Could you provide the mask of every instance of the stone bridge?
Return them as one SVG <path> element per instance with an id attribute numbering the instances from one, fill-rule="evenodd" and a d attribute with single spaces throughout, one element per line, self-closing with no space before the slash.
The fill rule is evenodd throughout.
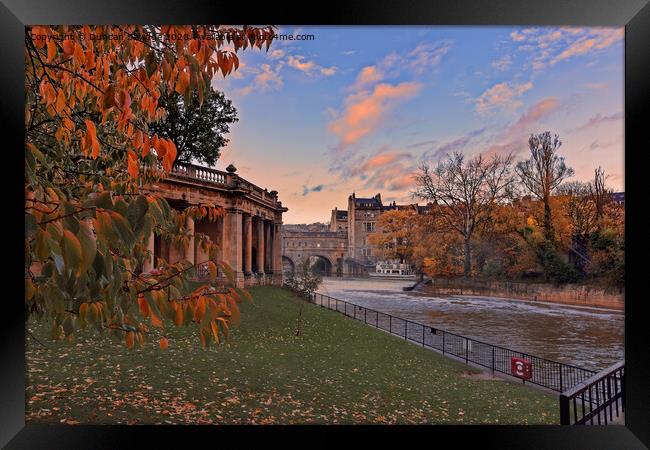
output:
<path id="1" fill-rule="evenodd" d="M 343 231 L 337 232 L 332 231 L 312 232 L 303 232 L 283 230 L 282 235 L 283 240 L 282 251 L 283 269 L 285 272 L 294 270 L 297 265 L 303 260 L 311 258 L 316 258 L 321 259 L 323 270 L 327 275 L 342 274 L 347 273 L 345 259 L 348 248 L 348 241 L 347 232 Z"/>
<path id="2" fill-rule="evenodd" d="M 219 247 L 219 260 L 227 262 L 234 271 L 236 287 L 241 287 L 256 284 L 282 284 L 282 241 L 281 237 L 282 215 L 287 210 L 278 199 L 277 192 L 261 188 L 238 176 L 235 167 L 230 165 L 225 172 L 190 164 L 177 163 L 167 178 L 155 184 L 141 188 L 145 192 L 152 192 L 164 197 L 174 209 L 181 210 L 189 206 L 209 203 L 223 208 L 225 214 L 212 223 L 206 220 L 196 222 L 188 217 L 187 229 L 208 235 Z M 184 259 L 194 264 L 200 264 L 209 259 L 204 251 L 191 240 L 185 248 L 175 248 L 160 237 L 152 235 L 147 245 L 154 258 L 146 262 L 142 269 L 146 272 L 154 268 L 159 256 L 172 263 Z M 207 266 L 198 266 L 199 275 L 207 276 Z"/>

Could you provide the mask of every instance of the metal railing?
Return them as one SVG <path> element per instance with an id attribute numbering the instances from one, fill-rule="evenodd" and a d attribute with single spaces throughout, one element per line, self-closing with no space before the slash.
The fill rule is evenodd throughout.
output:
<path id="1" fill-rule="evenodd" d="M 521 380 L 561 393 L 593 377 L 597 373 L 591 370 L 543 358 L 487 343 L 385 313 L 364 307 L 319 293 L 316 293 L 308 300 L 316 305 L 336 311 L 367 324 L 428 348 L 434 349 L 467 363 L 472 363 L 511 376 L 511 358 L 520 358 L 528 360 L 532 367 L 532 378 Z"/>
<path id="2" fill-rule="evenodd" d="M 624 362 L 621 361 L 585 380 L 560 395 L 560 423 L 564 425 L 607 424 L 612 422 L 615 417 L 619 417 L 625 410 L 625 383 Z"/>

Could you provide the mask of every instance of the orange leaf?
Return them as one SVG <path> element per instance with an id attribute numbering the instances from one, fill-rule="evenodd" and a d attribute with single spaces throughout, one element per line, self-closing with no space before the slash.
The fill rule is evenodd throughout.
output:
<path id="1" fill-rule="evenodd" d="M 69 56 L 73 54 L 75 50 L 75 42 L 71 39 L 67 38 L 63 40 L 63 50 L 65 55 Z"/>
<path id="2" fill-rule="evenodd" d="M 125 109 L 129 107 L 131 103 L 131 99 L 129 93 L 125 90 L 119 90 L 115 98 L 117 105 Z"/>
<path id="3" fill-rule="evenodd" d="M 155 310 L 150 309 L 150 314 L 151 324 L 156 327 L 161 328 L 163 328 L 164 327 L 162 322 L 160 318 L 158 317 L 154 311 Z"/>
<path id="4" fill-rule="evenodd" d="M 136 150 L 141 148 L 143 143 L 143 135 L 141 131 L 137 129 L 134 133 L 132 140 L 132 144 L 133 146 Z"/>
<path id="5" fill-rule="evenodd" d="M 168 347 L 168 339 L 164 337 L 163 336 L 160 340 L 159 344 L 161 349 L 166 350 Z"/>
<path id="6" fill-rule="evenodd" d="M 159 158 L 164 158 L 167 152 L 167 148 L 166 141 L 163 139 L 158 139 L 157 135 L 155 135 L 154 138 L 153 145 Z"/>
<path id="7" fill-rule="evenodd" d="M 47 45 L 47 60 L 48 62 L 52 62 L 56 56 L 57 52 L 57 49 L 55 41 L 53 39 L 49 39 Z"/>
<path id="8" fill-rule="evenodd" d="M 85 61 L 85 56 L 82 48 L 80 44 L 76 43 L 74 45 L 74 55 L 73 57 L 76 62 L 80 63 L 84 63 Z"/>
<path id="9" fill-rule="evenodd" d="M 211 320 L 211 326 L 212 332 L 215 338 L 215 342 L 219 342 L 219 335 L 217 323 L 214 319 L 212 322 Z"/>
<path id="10" fill-rule="evenodd" d="M 125 341 L 128 348 L 132 348 L 134 345 L 134 336 L 133 332 L 129 331 L 127 331 L 125 337 Z"/>
<path id="11" fill-rule="evenodd" d="M 138 159 L 136 154 L 133 151 L 129 150 L 128 153 L 128 172 L 132 178 L 136 178 L 138 177 L 139 169 Z"/>
<path id="12" fill-rule="evenodd" d="M 110 85 L 105 91 L 102 100 L 102 105 L 104 109 L 108 109 L 114 106 L 115 106 L 115 89 L 113 85 Z"/>
<path id="13" fill-rule="evenodd" d="M 181 304 L 176 303 L 175 316 L 174 322 L 176 326 L 179 326 L 183 324 L 184 319 L 183 308 Z"/>
<path id="14" fill-rule="evenodd" d="M 205 297 L 200 296 L 198 300 L 196 308 L 194 312 L 194 320 L 199 323 L 202 319 L 205 313 L 206 308 Z"/>
<path id="15" fill-rule="evenodd" d="M 45 41 L 46 33 L 45 28 L 37 26 L 36 26 L 32 28 L 32 39 L 34 44 L 36 48 L 40 49 L 44 47 L 46 43 Z"/>
<path id="16" fill-rule="evenodd" d="M 142 156 L 145 157 L 149 154 L 150 150 L 150 143 L 149 136 L 145 133 L 143 136 L 142 152 Z"/>
<path id="17" fill-rule="evenodd" d="M 143 295 L 138 297 L 138 302 L 141 314 L 144 316 L 142 317 L 148 317 L 150 312 L 148 304 Z"/>

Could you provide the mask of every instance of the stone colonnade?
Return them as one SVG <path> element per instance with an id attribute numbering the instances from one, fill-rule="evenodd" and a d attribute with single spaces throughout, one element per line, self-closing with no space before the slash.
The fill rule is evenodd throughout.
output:
<path id="1" fill-rule="evenodd" d="M 225 208 L 225 214 L 212 223 L 205 221 L 196 223 L 192 217 L 187 218 L 186 227 L 191 233 L 198 232 L 206 234 L 220 247 L 218 259 L 227 263 L 233 271 L 236 286 L 241 287 L 258 284 L 262 279 L 267 283 L 278 284 L 282 283 L 282 257 L 281 220 L 275 220 L 258 215 L 252 214 L 236 208 Z M 181 253 L 170 249 L 168 255 L 160 255 L 171 263 L 184 259 L 194 264 L 200 264 L 205 262 L 209 259 L 207 254 L 195 245 L 195 241 L 192 237 Z M 151 255 L 144 263 L 143 272 L 151 271 L 155 266 L 156 242 L 153 233 L 146 244 Z"/>

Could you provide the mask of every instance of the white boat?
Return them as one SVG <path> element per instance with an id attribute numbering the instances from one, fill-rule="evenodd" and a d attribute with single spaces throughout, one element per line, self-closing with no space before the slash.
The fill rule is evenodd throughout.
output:
<path id="1" fill-rule="evenodd" d="M 397 262 L 378 262 L 375 268 L 375 272 L 368 272 L 369 276 L 379 278 L 402 279 L 416 279 L 416 274 L 411 265 Z"/>

